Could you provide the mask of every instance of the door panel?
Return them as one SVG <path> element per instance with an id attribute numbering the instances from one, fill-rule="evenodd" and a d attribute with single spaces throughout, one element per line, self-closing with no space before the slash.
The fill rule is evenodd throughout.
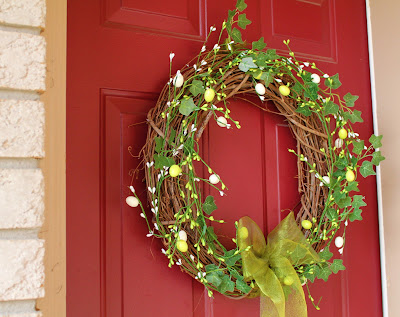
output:
<path id="1" fill-rule="evenodd" d="M 131 182 L 146 206 L 146 187 L 143 181 L 143 169 L 132 175 L 141 160 L 137 157 L 147 135 L 146 113 L 154 105 L 163 86 L 168 81 L 170 52 L 174 52 L 173 73 L 199 52 L 210 24 L 218 27 L 236 2 L 232 0 L 214 1 L 198 0 L 194 1 L 70 0 L 68 6 L 67 142 L 67 316 L 121 317 L 126 316 L 259 316 L 259 299 L 232 300 L 218 294 L 210 300 L 199 283 L 175 267 L 168 269 L 160 240 L 146 237 L 147 229 L 138 209 L 133 209 L 124 204 Z M 221 129 L 212 121 L 201 139 L 203 156 L 224 180 L 229 189 L 223 198 L 214 190 L 203 188 L 215 196 L 218 206 L 217 217 L 226 220 L 226 224 L 214 226 L 226 246 L 233 246 L 230 238 L 234 236 L 234 221 L 245 215 L 251 216 L 267 234 L 292 209 L 298 206 L 296 158 L 286 150 L 297 146 L 286 123 L 280 115 L 262 111 L 238 98 L 230 100 L 232 115 L 241 122 L 242 129 Z M 340 72 L 344 95 L 348 90 L 360 96 L 358 106 L 363 112 L 364 124 L 357 128 L 364 139 L 372 132 L 372 122 L 366 30 L 365 5 L 362 0 L 284 0 L 248 1 L 247 15 L 253 22 L 244 33 L 249 42 L 263 35 L 269 47 L 276 48 L 281 55 L 286 53 L 282 40 L 290 38 L 292 48 L 301 59 L 318 61 L 318 66 L 330 74 Z M 321 311 L 317 312 L 309 305 L 309 316 L 381 316 L 379 253 L 375 181 L 371 176 L 360 186 L 368 204 L 363 213 L 364 222 L 351 224 L 346 233 L 347 241 L 344 259 L 347 270 L 331 277 L 327 283 L 315 283 L 311 288 L 315 300 L 322 296 Z"/>

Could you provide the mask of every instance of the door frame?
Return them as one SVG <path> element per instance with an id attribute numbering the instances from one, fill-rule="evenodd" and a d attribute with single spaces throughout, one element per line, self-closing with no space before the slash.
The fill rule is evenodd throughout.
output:
<path id="1" fill-rule="evenodd" d="M 66 317 L 66 311 L 66 197 L 65 165 L 66 145 L 66 69 L 67 35 L 67 0 L 47 0 L 47 7 L 46 28 L 43 34 L 47 42 L 47 66 L 46 91 L 41 98 L 46 108 L 46 155 L 41 165 L 45 175 L 46 194 L 45 223 L 39 238 L 45 239 L 46 243 L 45 270 L 45 297 L 38 300 L 37 306 L 43 313 L 43 317 L 52 316 Z M 387 47 L 378 46 L 371 35 L 377 38 L 385 35 L 375 26 L 379 23 L 373 15 L 378 5 L 371 9 L 370 0 L 366 0 L 368 44 L 371 82 L 372 106 L 374 133 L 378 133 L 378 126 L 385 126 L 384 118 L 377 115 L 380 110 L 377 103 L 381 96 L 389 93 L 390 87 L 377 91 L 375 70 L 378 65 L 374 59 L 374 54 L 378 55 L 395 49 L 393 42 L 387 43 Z M 385 240 L 384 221 L 382 198 L 382 187 L 385 183 L 386 179 L 382 177 L 381 168 L 377 166 L 377 189 L 380 247 L 383 316 L 388 316 L 388 310 L 399 309 L 400 305 L 394 301 L 388 304 L 387 266 L 391 266 L 391 261 L 385 257 Z M 387 127 L 385 130 L 394 135 L 399 132 L 399 127 Z M 386 139 L 385 148 L 393 148 L 396 144 L 389 144 Z M 389 237 L 400 241 L 400 233 L 396 233 L 396 237 Z M 400 65 L 398 65 L 393 73 L 400 73 Z M 393 191 L 400 190 L 400 185 L 397 186 Z M 397 294 L 390 294 L 394 298 Z M 396 65 L 392 65 L 393 69 Z"/>

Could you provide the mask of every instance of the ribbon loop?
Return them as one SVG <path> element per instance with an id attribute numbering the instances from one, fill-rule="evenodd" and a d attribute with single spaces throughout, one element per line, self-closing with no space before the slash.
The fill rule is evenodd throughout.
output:
<path id="1" fill-rule="evenodd" d="M 249 217 L 244 217 L 239 220 L 238 229 L 238 244 L 242 257 L 244 277 L 248 280 L 254 280 L 259 288 L 262 296 L 261 305 L 261 316 L 292 317 L 307 317 L 307 307 L 303 290 L 298 276 L 294 267 L 300 265 L 311 264 L 319 261 L 319 257 L 315 251 L 307 241 L 298 226 L 294 218 L 293 211 L 285 219 L 280 222 L 276 228 L 269 233 L 267 238 L 268 244 L 266 242 L 263 233 L 256 223 Z"/>

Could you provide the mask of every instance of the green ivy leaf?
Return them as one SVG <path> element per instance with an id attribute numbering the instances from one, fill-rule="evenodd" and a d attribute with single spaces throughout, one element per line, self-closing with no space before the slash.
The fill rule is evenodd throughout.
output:
<path id="1" fill-rule="evenodd" d="M 245 294 L 249 293 L 252 288 L 245 282 L 242 280 L 237 279 L 236 282 L 236 288 Z"/>
<path id="2" fill-rule="evenodd" d="M 266 52 L 267 61 L 268 60 L 274 60 L 280 57 L 279 56 L 279 55 L 276 54 L 276 49 L 268 49 Z"/>
<path id="3" fill-rule="evenodd" d="M 233 28 L 232 33 L 232 37 L 233 41 L 237 43 L 241 43 L 243 42 L 241 33 L 237 28 Z"/>
<path id="4" fill-rule="evenodd" d="M 351 93 L 346 93 L 348 94 L 344 95 L 344 101 L 346 102 L 346 106 L 349 107 L 353 107 L 355 103 L 355 101 L 360 97 L 356 95 L 352 95 Z"/>
<path id="5" fill-rule="evenodd" d="M 207 196 L 203 204 L 203 209 L 205 213 L 209 215 L 214 211 L 218 208 L 217 207 L 214 200 L 214 197 L 210 195 L 211 196 Z"/>
<path id="6" fill-rule="evenodd" d="M 341 200 L 345 198 L 346 196 L 346 194 L 340 191 L 335 191 L 332 195 L 334 199 L 336 202 Z"/>
<path id="7" fill-rule="evenodd" d="M 227 291 L 232 292 L 234 291 L 235 284 L 232 280 L 231 282 L 230 276 L 226 275 L 225 274 L 222 278 L 222 282 L 221 283 L 217 288 L 218 291 L 223 294 L 227 292 Z"/>
<path id="8" fill-rule="evenodd" d="M 175 164 L 175 162 L 173 158 L 160 155 L 156 154 L 154 156 L 155 163 L 155 167 L 156 169 L 160 169 L 164 167 L 164 166 L 169 167 Z"/>
<path id="9" fill-rule="evenodd" d="M 330 209 L 327 209 L 327 216 L 329 220 L 334 220 L 338 219 L 338 214 L 336 210 L 332 208 L 328 208 Z"/>
<path id="10" fill-rule="evenodd" d="M 364 121 L 361 116 L 361 111 L 355 110 L 354 110 L 352 114 L 350 114 L 349 118 L 352 123 L 362 122 Z"/>
<path id="11" fill-rule="evenodd" d="M 332 272 L 329 267 L 323 267 L 321 268 L 317 266 L 316 268 L 316 272 L 317 278 L 324 280 L 326 282 L 331 274 L 332 274 Z"/>
<path id="12" fill-rule="evenodd" d="M 317 266 L 315 265 L 310 266 L 306 267 L 304 274 L 304 277 L 311 281 L 313 284 L 317 276 L 316 275 L 316 270 Z"/>
<path id="13" fill-rule="evenodd" d="M 194 104 L 193 98 L 189 98 L 191 99 L 182 99 L 180 104 L 179 111 L 182 114 L 188 116 L 195 110 L 199 108 Z"/>
<path id="14" fill-rule="evenodd" d="M 225 262 L 227 266 L 234 266 L 236 263 L 241 257 L 240 253 L 235 255 L 236 249 L 235 249 L 225 252 L 223 259 L 224 257 L 225 261 Z"/>
<path id="15" fill-rule="evenodd" d="M 331 101 L 329 101 L 324 104 L 324 112 L 325 116 L 331 114 L 337 114 L 339 110 L 339 106 L 333 102 Z"/>
<path id="16" fill-rule="evenodd" d="M 238 17 L 238 26 L 243 29 L 246 29 L 247 25 L 251 24 L 251 22 L 248 18 L 247 20 L 246 14 L 240 14 Z"/>
<path id="17" fill-rule="evenodd" d="M 302 85 L 300 83 L 296 82 L 294 86 L 291 87 L 291 89 L 300 95 L 304 89 Z"/>
<path id="18" fill-rule="evenodd" d="M 164 140 L 163 139 L 159 137 L 155 137 L 155 144 L 156 142 L 155 151 L 158 153 L 160 153 L 162 148 L 163 142 Z"/>
<path id="19" fill-rule="evenodd" d="M 353 148 L 353 153 L 359 155 L 361 154 L 364 148 L 364 141 L 362 140 L 358 141 L 354 141 L 352 142 Z"/>
<path id="20" fill-rule="evenodd" d="M 351 199 L 350 197 L 346 197 L 342 199 L 336 202 L 336 204 L 340 207 L 338 208 L 342 209 L 346 207 L 351 206 Z"/>
<path id="21" fill-rule="evenodd" d="M 229 36 L 232 37 L 232 25 L 233 17 L 235 16 L 236 12 L 236 10 L 228 10 L 228 18 L 226 22 L 226 29 Z"/>
<path id="22" fill-rule="evenodd" d="M 198 80 L 193 80 L 192 84 L 191 85 L 190 89 L 189 89 L 193 96 L 198 96 L 196 95 L 201 94 L 205 92 L 204 86 L 202 81 Z"/>
<path id="23" fill-rule="evenodd" d="M 266 47 L 266 43 L 264 43 L 264 37 L 262 37 L 257 41 L 252 42 L 252 50 L 260 50 L 260 51 L 264 49 Z"/>
<path id="24" fill-rule="evenodd" d="M 382 135 L 378 136 L 372 135 L 371 136 L 369 139 L 369 141 L 374 148 L 375 149 L 377 149 L 381 147 L 382 145 L 381 141 L 383 136 Z"/>
<path id="25" fill-rule="evenodd" d="M 250 69 L 253 68 L 257 68 L 257 65 L 253 62 L 253 58 L 251 57 L 246 57 L 245 59 L 244 57 L 239 65 L 239 69 L 244 72 L 246 72 Z"/>
<path id="26" fill-rule="evenodd" d="M 323 260 L 328 261 L 332 258 L 333 254 L 333 253 L 330 252 L 329 247 L 324 248 L 319 254 L 319 257 Z"/>
<path id="27" fill-rule="evenodd" d="M 338 167 L 339 169 L 343 169 L 348 165 L 348 161 L 346 157 L 337 157 L 336 162 L 335 160 L 334 166 Z"/>
<path id="28" fill-rule="evenodd" d="M 219 271 L 217 271 L 219 268 L 217 265 L 213 264 L 210 264 L 205 266 L 206 272 L 216 271 L 217 273 L 222 276 L 223 274 L 223 272 Z"/>
<path id="29" fill-rule="evenodd" d="M 364 178 L 370 175 L 376 175 L 376 172 L 374 171 L 373 164 L 369 161 L 364 161 L 362 164 L 361 168 L 360 166 L 360 172 L 361 174 Z"/>
<path id="30" fill-rule="evenodd" d="M 355 210 L 351 213 L 349 215 L 349 220 L 352 222 L 356 220 L 361 220 L 359 221 L 363 220 L 363 217 L 361 216 L 362 210 L 358 209 L 356 210 Z"/>
<path id="31" fill-rule="evenodd" d="M 246 9 L 247 7 L 247 3 L 246 5 L 245 0 L 237 0 L 236 7 L 239 11 L 242 11 Z"/>
<path id="32" fill-rule="evenodd" d="M 208 274 L 207 274 L 205 278 L 206 278 L 207 282 L 212 284 L 217 287 L 221 286 L 222 280 L 218 275 L 216 272 L 212 272 Z"/>
<path id="33" fill-rule="evenodd" d="M 318 84 L 310 82 L 308 82 L 304 85 L 306 86 L 305 93 L 305 97 L 308 98 L 309 98 L 315 101 L 318 97 L 318 93 L 319 89 Z"/>
<path id="34" fill-rule="evenodd" d="M 346 186 L 345 189 L 347 192 L 354 191 L 358 192 L 360 191 L 358 187 L 358 182 L 356 181 L 352 181 L 354 182 L 348 183 L 350 184 Z"/>
<path id="35" fill-rule="evenodd" d="M 296 110 L 297 113 L 300 113 L 304 115 L 305 116 L 309 116 L 313 113 L 312 112 L 309 107 L 309 106 L 305 104 L 306 105 L 300 105 Z"/>
<path id="36" fill-rule="evenodd" d="M 381 151 L 377 151 L 373 153 L 372 164 L 376 165 L 377 166 L 379 165 L 381 161 L 385 160 L 385 157 L 381 155 Z"/>
<path id="37" fill-rule="evenodd" d="M 307 249 L 303 246 L 299 245 L 297 245 L 290 255 L 291 261 L 294 265 L 304 258 L 305 257 L 307 253 Z"/>
<path id="38" fill-rule="evenodd" d="M 338 272 L 346 269 L 344 265 L 343 264 L 343 260 L 339 259 L 335 259 L 331 265 L 330 266 L 331 271 L 335 274 L 339 273 Z"/>
<path id="39" fill-rule="evenodd" d="M 273 79 L 275 74 L 270 72 L 263 72 L 260 78 L 260 80 L 264 81 L 265 88 L 266 86 L 267 88 L 269 84 L 273 82 Z"/>
<path id="40" fill-rule="evenodd" d="M 340 87 L 342 85 L 339 79 L 339 74 L 336 74 L 326 79 L 324 83 L 328 88 L 336 89 Z"/>
<path id="41" fill-rule="evenodd" d="M 367 206 L 367 204 L 363 201 L 364 197 L 361 195 L 354 195 L 353 198 L 352 207 L 355 209 L 359 209 L 360 207 Z"/>

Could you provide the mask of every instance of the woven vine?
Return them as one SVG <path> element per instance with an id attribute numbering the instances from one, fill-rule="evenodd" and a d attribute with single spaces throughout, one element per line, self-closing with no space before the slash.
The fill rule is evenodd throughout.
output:
<path id="1" fill-rule="evenodd" d="M 251 49 L 242 42 L 240 32 L 234 25 L 244 28 L 250 21 L 242 13 L 244 1 L 238 1 L 237 9 L 229 12 L 228 20 L 223 24 L 220 37 L 226 31 L 227 39 L 207 50 L 205 45 L 197 56 L 173 76 L 164 87 L 154 108 L 149 111 L 147 121 L 149 126 L 146 143 L 141 152 L 144 161 L 148 203 L 151 215 L 140 201 L 127 202 L 131 205 L 140 205 L 149 228 L 149 236 L 161 238 L 165 247 L 162 252 L 168 257 L 170 266 L 177 264 L 185 272 L 206 286 L 211 297 L 214 290 L 234 298 L 259 295 L 260 290 L 253 278 L 244 277 L 240 247 L 229 251 L 220 243 L 212 228 L 212 222 L 224 222 L 215 218 L 211 214 L 216 208 L 213 197 L 202 197 L 201 182 L 207 183 L 223 196 L 226 186 L 215 171 L 200 156 L 198 143 L 210 120 L 215 120 L 223 128 L 241 128 L 240 123 L 233 118 L 229 109 L 230 100 L 238 98 L 249 102 L 263 111 L 277 113 L 286 120 L 297 143 L 296 149 L 289 150 L 297 156 L 298 188 L 300 195 L 300 205 L 296 219 L 308 242 L 319 255 L 321 261 L 305 265 L 293 265 L 302 283 L 306 283 L 318 278 L 326 281 L 329 275 L 344 269 L 341 259 L 331 260 L 330 244 L 334 242 L 342 254 L 348 221 L 361 220 L 361 207 L 366 205 L 361 195 L 353 195 L 358 189 L 357 175 L 367 176 L 375 174 L 373 167 L 385 158 L 376 149 L 381 146 L 381 136 L 372 135 L 369 140 L 371 144 L 368 148 L 353 129 L 352 123 L 362 122 L 361 112 L 352 109 L 358 97 L 348 93 L 342 98 L 333 91 L 341 86 L 338 75 L 329 76 L 316 67 L 315 63 L 298 61 L 289 47 L 289 41 L 284 41 L 289 50 L 289 56 L 280 56 L 272 49 L 266 50 L 262 39 L 253 43 Z M 213 179 L 197 175 L 193 164 L 199 160 L 206 168 Z M 249 94 L 260 97 L 260 102 L 256 103 L 248 99 Z M 170 54 L 171 66 L 174 54 Z M 211 26 L 210 34 L 216 29 Z"/>

